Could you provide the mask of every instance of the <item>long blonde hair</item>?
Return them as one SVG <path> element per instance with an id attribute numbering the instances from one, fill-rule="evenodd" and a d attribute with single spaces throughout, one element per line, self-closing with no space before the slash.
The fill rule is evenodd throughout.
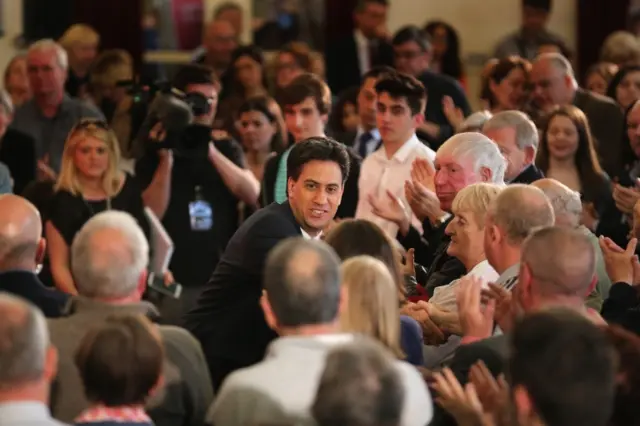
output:
<path id="1" fill-rule="evenodd" d="M 376 339 L 391 351 L 397 358 L 403 359 L 407 358 L 400 346 L 400 313 L 398 303 L 397 286 L 387 266 L 381 261 L 370 256 L 365 255 L 350 258 L 342 264 L 343 285 L 347 291 L 347 307 L 340 317 L 342 331 L 362 334 Z"/>
<path id="2" fill-rule="evenodd" d="M 106 144 L 109 158 L 107 169 L 103 176 L 102 183 L 102 187 L 108 197 L 114 197 L 118 192 L 122 182 L 122 174 L 119 169 L 120 157 L 120 150 L 118 142 L 114 132 L 102 121 L 91 119 L 82 119 L 70 132 L 65 143 L 62 159 L 61 170 L 55 186 L 56 191 L 61 190 L 65 190 L 74 195 L 81 195 L 83 191 L 81 184 L 77 177 L 78 172 L 74 163 L 73 155 L 78 144 L 83 138 L 90 137 L 96 138 Z"/>

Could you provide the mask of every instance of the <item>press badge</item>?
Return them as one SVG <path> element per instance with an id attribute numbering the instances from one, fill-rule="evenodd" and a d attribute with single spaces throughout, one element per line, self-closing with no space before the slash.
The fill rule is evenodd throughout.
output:
<path id="1" fill-rule="evenodd" d="M 208 202 L 204 200 L 197 188 L 196 190 L 196 200 L 190 203 L 189 204 L 190 223 L 192 231 L 208 231 L 212 229 L 213 223 L 213 211 L 212 207 Z"/>

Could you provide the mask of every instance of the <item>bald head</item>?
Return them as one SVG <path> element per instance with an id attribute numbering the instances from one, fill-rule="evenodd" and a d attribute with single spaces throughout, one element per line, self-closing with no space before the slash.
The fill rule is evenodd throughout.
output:
<path id="1" fill-rule="evenodd" d="M 571 189 L 555 179 L 546 178 L 537 181 L 531 184 L 543 191 L 550 202 L 555 214 L 555 224 L 558 226 L 565 226 L 571 228 L 576 228 L 580 225 L 582 210 L 582 205 L 579 193 Z"/>
<path id="2" fill-rule="evenodd" d="M 0 195 L 0 271 L 10 269 L 17 269 L 21 268 L 34 269 L 41 239 L 42 227 L 40 215 L 37 209 L 30 202 L 23 198 L 12 194 Z"/>
<path id="3" fill-rule="evenodd" d="M 527 266 L 532 277 L 533 289 L 541 298 L 571 297 L 582 298 L 586 297 L 595 273 L 595 252 L 592 244 L 586 235 L 578 230 L 555 226 L 543 229 L 536 232 L 524 242 L 522 256 L 522 263 Z"/>
<path id="4" fill-rule="evenodd" d="M 340 260 L 332 249 L 323 242 L 298 238 L 283 241 L 270 253 L 266 264 L 264 286 L 267 293 L 269 303 L 279 325 L 283 327 L 297 327 L 307 325 L 328 324 L 336 321 L 340 299 Z"/>
<path id="5" fill-rule="evenodd" d="M 554 226 L 554 213 L 551 204 L 543 192 L 539 189 L 528 185 L 513 184 L 506 187 L 497 198 L 492 207 L 490 214 L 491 219 L 504 233 L 508 242 L 512 245 L 520 246 L 532 232 L 540 228 Z"/>

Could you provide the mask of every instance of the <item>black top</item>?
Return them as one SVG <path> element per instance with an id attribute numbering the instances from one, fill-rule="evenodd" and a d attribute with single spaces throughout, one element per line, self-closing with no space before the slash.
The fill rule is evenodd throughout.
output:
<path id="1" fill-rule="evenodd" d="M 259 361 L 263 358 L 268 343 L 277 336 L 267 325 L 259 303 L 263 287 L 263 271 L 268 253 L 280 242 L 288 238 L 301 236 L 301 229 L 295 219 L 288 202 L 281 204 L 276 203 L 259 210 L 243 223 L 230 241 L 206 288 L 200 297 L 195 308 L 185 316 L 185 326 L 200 340 L 210 365 L 216 365 L 216 359 L 232 360 L 240 366 L 248 366 Z"/>
<path id="2" fill-rule="evenodd" d="M 70 67 L 68 71 L 68 76 L 65 85 L 65 90 L 69 96 L 74 97 L 74 98 L 79 96 L 82 87 L 88 85 L 90 80 L 88 72 L 84 77 L 78 77 Z"/>
<path id="3" fill-rule="evenodd" d="M 63 316 L 65 307 L 69 300 L 69 296 L 56 290 L 45 287 L 33 272 L 16 270 L 0 273 L 0 290 L 24 298 L 39 308 L 47 318 L 53 318 Z"/>
<path id="4" fill-rule="evenodd" d="M 341 203 L 336 212 L 336 218 L 354 218 L 357 207 L 359 194 L 359 189 L 358 184 L 362 159 L 352 148 L 348 147 L 347 150 L 350 160 L 350 166 L 349 175 L 345 183 L 343 195 Z M 283 153 L 270 157 L 265 166 L 263 178 L 261 186 L 260 203 L 263 207 L 275 202 L 275 186 L 280 165 Z"/>
<path id="5" fill-rule="evenodd" d="M 107 200 L 95 201 L 84 200 L 81 195 L 73 195 L 64 189 L 56 192 L 51 202 L 49 213 L 49 219 L 62 236 L 69 247 L 71 245 L 76 234 L 94 215 L 107 210 Z M 126 212 L 133 216 L 141 227 L 145 235 L 149 238 L 149 225 L 145 215 L 140 188 L 135 180 L 126 174 L 125 182 L 119 193 L 110 200 L 111 209 Z"/>
<path id="6" fill-rule="evenodd" d="M 175 154 L 172 168 L 170 198 L 162 223 L 174 243 L 174 251 L 170 266 L 175 280 L 185 286 L 200 286 L 205 284 L 210 277 L 228 243 L 238 226 L 239 217 L 238 200 L 227 187 L 219 173 L 206 156 L 202 158 L 186 158 Z M 158 166 L 159 160 L 157 152 L 149 152 L 136 164 L 136 175 L 144 189 L 149 185 Z M 226 157 L 239 167 L 244 167 L 242 148 L 233 139 L 214 140 L 215 147 Z M 198 197 L 211 208 L 212 225 L 202 227 L 192 226 L 190 210 Z"/>
<path id="7" fill-rule="evenodd" d="M 14 182 L 14 187 L 13 192 L 16 194 L 21 194 L 27 185 L 36 178 L 36 164 L 35 141 L 33 137 L 13 128 L 8 128 L 6 132 L 0 141 L 0 161 L 6 164 L 9 169 Z"/>
<path id="8" fill-rule="evenodd" d="M 640 298 L 636 289 L 627 283 L 619 282 L 612 285 L 608 299 L 604 301 L 603 307 L 601 312 L 604 319 L 609 323 L 617 324 L 634 333 L 640 336 Z"/>
<path id="9" fill-rule="evenodd" d="M 534 164 L 531 164 L 523 170 L 517 177 L 513 179 L 512 184 L 530 184 L 545 177 L 542 171 L 537 168 Z"/>

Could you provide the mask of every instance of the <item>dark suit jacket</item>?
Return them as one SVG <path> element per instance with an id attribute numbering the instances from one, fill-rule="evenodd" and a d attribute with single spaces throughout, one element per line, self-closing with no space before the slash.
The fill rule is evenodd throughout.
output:
<path id="1" fill-rule="evenodd" d="M 510 183 L 517 184 L 530 184 L 545 177 L 543 173 L 533 164 L 532 164 L 524 170 Z"/>
<path id="2" fill-rule="evenodd" d="M 26 186 L 36 178 L 36 164 L 35 141 L 32 137 L 18 130 L 12 128 L 8 128 L 0 143 L 0 161 L 6 164 L 10 171 L 14 182 L 14 194 L 21 194 Z"/>
<path id="3" fill-rule="evenodd" d="M 263 287 L 263 271 L 268 253 L 280 242 L 290 237 L 296 237 L 301 235 L 300 225 L 296 222 L 288 202 L 281 204 L 272 204 L 256 212 L 244 222 L 231 239 L 207 285 L 197 302 L 196 307 L 185 316 L 185 327 L 199 339 L 211 368 L 215 366 L 216 360 L 233 360 L 239 366 L 249 366 L 263 359 L 267 345 L 276 337 L 275 333 L 267 326 L 259 303 Z"/>
<path id="4" fill-rule="evenodd" d="M 612 100 L 606 97 L 592 94 L 579 88 L 575 96 L 573 104 L 584 112 L 588 119 L 592 133 L 596 141 L 596 148 L 605 170 L 610 176 L 615 176 L 619 172 L 620 166 L 621 146 L 624 129 L 624 116 L 618 105 Z"/>
<path id="5" fill-rule="evenodd" d="M 338 94 L 347 88 L 360 85 L 362 72 L 361 72 L 358 53 L 354 33 L 328 46 L 325 52 L 327 76 L 328 83 L 333 93 Z M 393 48 L 389 43 L 383 40 L 378 40 L 378 52 L 376 60 L 373 65 L 376 66 L 382 65 L 393 66 Z"/>
<path id="6" fill-rule="evenodd" d="M 348 151 L 350 159 L 350 168 L 349 175 L 345 184 L 342 201 L 336 213 L 336 218 L 354 218 L 357 206 L 359 193 L 358 184 L 360 171 L 362 160 L 354 150 L 349 148 Z M 283 154 L 279 154 L 269 159 L 265 167 L 261 188 L 260 201 L 261 206 L 267 206 L 274 202 L 275 192 L 275 185 L 279 167 Z"/>
<path id="7" fill-rule="evenodd" d="M 454 129 L 450 124 L 445 115 L 442 108 L 443 98 L 447 96 L 451 97 L 455 105 L 461 109 L 466 117 L 471 113 L 471 108 L 464 91 L 458 82 L 454 79 L 448 76 L 435 73 L 431 71 L 427 71 L 417 78 L 424 86 L 427 93 L 427 103 L 425 111 L 425 119 L 440 126 L 440 133 L 437 138 L 433 138 L 428 135 L 420 133 L 421 139 L 425 139 L 433 150 L 437 150 L 438 147 L 455 133 Z"/>
<path id="8" fill-rule="evenodd" d="M 488 368 L 495 377 L 504 372 L 508 355 L 508 338 L 504 335 L 499 335 L 473 343 L 459 346 L 449 366 L 452 371 L 458 380 L 463 386 L 467 383 L 470 369 L 475 363 L 481 360 L 486 364 Z M 456 426 L 455 420 L 442 408 L 438 404 L 434 404 L 434 415 L 431 426 Z"/>
<path id="9" fill-rule="evenodd" d="M 65 308 L 69 300 L 69 296 L 56 290 L 45 287 L 34 273 L 29 271 L 11 271 L 0 273 L 0 291 L 4 291 L 20 297 L 32 303 L 40 309 L 47 318 L 54 318 L 62 316 L 65 312 Z"/>
<path id="10" fill-rule="evenodd" d="M 610 291 L 609 296 L 604 302 L 602 310 L 602 316 L 607 322 L 617 324 L 634 333 L 640 336 L 640 299 L 635 288 L 624 282 L 613 283 Z"/>

